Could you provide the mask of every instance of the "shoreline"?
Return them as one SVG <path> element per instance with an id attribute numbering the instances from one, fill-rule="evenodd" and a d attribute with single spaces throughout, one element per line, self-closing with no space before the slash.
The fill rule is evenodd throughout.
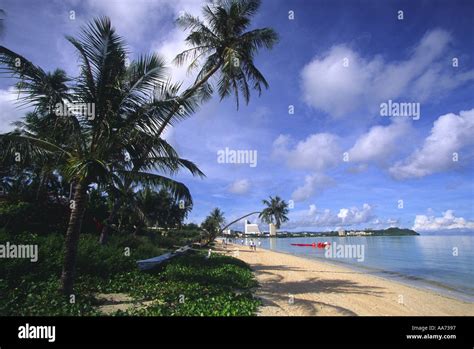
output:
<path id="1" fill-rule="evenodd" d="M 457 290 L 451 286 L 440 283 L 419 277 L 411 277 L 400 273 L 388 271 L 362 265 L 356 265 L 342 262 L 335 260 L 328 260 L 326 259 L 301 256 L 290 252 L 281 251 L 277 251 L 259 247 L 260 249 L 272 252 L 279 253 L 304 259 L 313 260 L 317 262 L 324 263 L 337 267 L 345 268 L 371 276 L 380 278 L 384 280 L 390 281 L 418 289 L 422 291 L 426 291 L 455 300 L 470 303 L 474 303 L 474 296 L 469 295 Z"/>
<path id="2" fill-rule="evenodd" d="M 250 265 L 260 286 L 256 291 L 256 296 L 262 299 L 263 303 L 258 315 L 263 316 L 333 316 L 338 315 L 359 316 L 474 316 L 474 303 L 451 297 L 433 290 L 419 287 L 381 276 L 365 273 L 350 267 L 311 258 L 300 257 L 289 253 L 272 251 L 259 247 L 254 253 L 247 246 L 228 244 L 226 249 L 222 249 L 222 245 L 216 244 L 221 252 L 226 251 Z"/>

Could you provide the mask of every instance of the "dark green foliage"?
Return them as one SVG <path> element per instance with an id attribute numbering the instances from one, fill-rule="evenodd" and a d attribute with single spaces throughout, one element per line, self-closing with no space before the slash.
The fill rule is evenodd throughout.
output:
<path id="1" fill-rule="evenodd" d="M 221 228 L 225 221 L 224 214 L 219 208 L 214 208 L 201 225 L 201 227 L 204 231 L 206 235 L 207 243 L 211 243 L 217 236 Z"/>
<path id="2" fill-rule="evenodd" d="M 12 232 L 18 233 L 24 231 L 34 231 L 40 233 L 46 233 L 52 231 L 64 231 L 67 224 L 69 210 L 66 204 L 45 201 L 31 202 L 18 201 L 13 203 L 5 202 L 0 202 L 0 227 Z"/>
<path id="3" fill-rule="evenodd" d="M 147 272 L 139 271 L 136 266 L 136 260 L 152 257 L 167 252 L 164 245 L 174 245 L 183 243 L 182 239 L 191 238 L 198 231 L 188 230 L 183 238 L 178 230 L 170 232 L 166 237 L 151 233 L 137 238 L 127 235 L 112 236 L 107 246 L 99 246 L 96 237 L 87 233 L 80 237 L 77 270 L 79 275 L 75 287 L 76 302 L 71 304 L 68 297 L 64 297 L 58 291 L 62 260 L 63 237 L 58 234 L 50 234 L 46 236 L 28 233 L 10 234 L 0 229 L 0 243 L 38 244 L 39 258 L 37 262 L 33 263 L 25 259 L 2 259 L 0 265 L 0 315 L 65 315 L 69 316 L 82 315 L 101 315 L 97 310 L 97 302 L 93 296 L 97 293 L 125 293 L 131 296 L 137 301 L 154 301 L 149 307 L 125 312 L 118 312 L 114 315 L 122 315 L 213 316 L 240 316 L 253 315 L 260 302 L 253 298 L 251 291 L 257 284 L 248 266 L 241 261 L 233 258 L 215 255 L 206 260 L 204 251 L 176 258 L 155 271 Z M 124 248 L 129 248 L 130 256 L 126 256 Z M 184 302 L 180 302 L 180 297 L 184 297 Z"/>

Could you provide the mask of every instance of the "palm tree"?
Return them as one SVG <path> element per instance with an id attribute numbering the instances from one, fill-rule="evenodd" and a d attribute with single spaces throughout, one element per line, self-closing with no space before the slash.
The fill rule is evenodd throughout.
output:
<path id="1" fill-rule="evenodd" d="M 268 83 L 261 72 L 255 66 L 254 59 L 259 50 L 263 48 L 270 49 L 278 42 L 278 36 L 274 30 L 270 28 L 247 30 L 251 24 L 251 18 L 259 11 L 261 0 L 220 0 L 202 8 L 204 20 L 186 13 L 177 20 L 178 25 L 191 32 L 184 41 L 191 47 L 176 56 L 175 63 L 182 66 L 186 61 L 191 60 L 189 67 L 190 70 L 197 68 L 201 59 L 205 59 L 193 85 L 184 91 L 179 97 L 175 107 L 162 124 L 159 134 L 161 134 L 174 114 L 178 111 L 181 100 L 185 100 L 198 91 L 203 99 L 209 98 L 213 91 L 213 87 L 208 81 L 215 73 L 219 73 L 217 84 L 218 93 L 221 99 L 233 94 L 239 108 L 239 93 L 243 95 L 245 102 L 249 102 L 251 89 L 255 90 L 261 95 L 262 87 L 269 88 Z"/>
<path id="2" fill-rule="evenodd" d="M 269 200 L 263 199 L 263 204 L 267 206 L 262 212 L 260 212 L 259 216 L 264 222 L 268 224 L 273 223 L 278 230 L 282 224 L 290 219 L 286 216 L 289 212 L 288 208 L 288 204 L 278 196 L 274 197 L 274 198 L 270 196 Z"/>
<path id="3" fill-rule="evenodd" d="M 0 63 L 1 71 L 19 79 L 17 88 L 24 103 L 31 105 L 44 114 L 56 117 L 62 128 L 55 131 L 60 135 L 58 142 L 24 130 L 1 135 L 0 140 L 3 157 L 11 157 L 20 152 L 24 163 L 31 156 L 45 156 L 50 154 L 61 160 L 58 165 L 61 175 L 73 184 L 73 194 L 65 244 L 65 255 L 61 279 L 61 289 L 64 294 L 72 294 L 78 242 L 86 203 L 87 189 L 93 184 L 111 183 L 118 178 L 136 183 L 141 182 L 151 185 L 169 187 L 176 196 L 191 197 L 186 186 L 167 177 L 144 171 L 170 169 L 172 173 L 181 166 L 179 158 L 171 156 L 170 145 L 157 135 L 164 121 L 169 122 L 169 116 L 176 104 L 175 98 L 162 98 L 171 95 L 176 91 L 176 86 L 167 82 L 162 59 L 154 54 L 141 56 L 127 67 L 125 63 L 127 52 L 123 39 L 117 35 L 108 18 L 102 17 L 95 20 L 83 28 L 78 38 L 66 37 L 76 49 L 80 60 L 81 72 L 77 78 L 69 79 L 64 75 L 58 82 L 58 75 L 49 74 L 20 55 L 0 45 Z M 173 118 L 178 118 L 191 114 L 199 101 L 195 95 L 189 94 L 186 99 L 181 99 L 179 113 L 173 113 Z M 70 109 L 71 103 L 79 104 L 95 108 L 93 115 L 87 115 Z M 59 103 L 66 106 L 66 113 L 55 115 L 54 107 Z M 192 162 L 184 160 L 185 167 L 196 173 L 200 172 Z M 156 94 L 157 89 L 163 93 Z"/>
<path id="4" fill-rule="evenodd" d="M 270 197 L 270 201 L 266 200 L 262 200 L 263 204 L 268 206 L 261 211 L 256 211 L 248 213 L 236 219 L 224 226 L 220 228 L 217 234 L 218 235 L 222 234 L 225 230 L 234 224 L 252 215 L 258 214 L 261 219 L 268 224 L 275 222 L 276 227 L 280 229 L 281 223 L 288 221 L 290 219 L 286 216 L 288 213 L 288 204 L 278 196 L 274 198 Z"/>
<path id="5" fill-rule="evenodd" d="M 152 147 L 153 143 L 148 143 L 141 139 L 140 135 L 134 135 L 139 137 L 129 139 L 132 144 L 137 144 L 133 149 L 133 158 L 130 160 L 131 166 L 130 174 L 135 174 L 144 170 L 152 170 L 158 167 L 161 171 L 172 175 L 176 173 L 181 169 L 185 169 L 195 176 L 205 177 L 204 173 L 200 171 L 194 163 L 185 159 L 180 158 L 174 149 L 167 142 L 160 138 L 155 139 L 154 148 Z M 99 240 L 100 244 L 104 245 L 107 241 L 108 235 L 110 231 L 110 227 L 116 218 L 120 207 L 129 200 L 130 195 L 134 194 L 133 186 L 134 182 L 132 176 L 122 177 L 117 176 L 110 182 L 106 184 L 106 190 L 113 203 L 112 208 L 103 228 Z M 141 179 L 143 183 L 154 184 L 166 190 L 175 202 L 183 200 L 184 204 L 184 212 L 192 208 L 192 200 L 191 196 L 187 190 L 183 191 L 174 181 L 165 181 L 154 183 L 149 179 L 145 180 Z M 150 152 L 156 150 L 158 144 L 160 149 L 160 154 L 150 154 Z"/>
<path id="6" fill-rule="evenodd" d="M 66 141 L 58 138 L 61 135 L 57 132 L 51 132 L 61 126 L 59 122 L 51 115 L 42 115 L 37 111 L 26 113 L 26 115 L 22 121 L 18 121 L 13 123 L 16 127 L 17 132 L 27 131 L 30 134 L 35 134 L 36 138 L 40 138 L 55 143 Z M 31 156 L 28 162 L 28 168 L 33 176 L 38 178 L 36 193 L 36 200 L 39 200 L 40 195 L 43 194 L 45 187 L 51 182 L 57 182 L 58 180 L 55 171 L 61 159 L 53 154 L 44 154 L 41 156 L 34 156 L 37 154 L 30 154 Z M 23 166 L 22 171 L 27 170 Z"/>
<path id="7" fill-rule="evenodd" d="M 201 227 L 206 232 L 207 236 L 207 240 L 206 245 L 213 241 L 216 237 L 221 231 L 221 228 L 225 221 L 224 214 L 219 208 L 214 208 L 211 212 L 206 218 Z"/>

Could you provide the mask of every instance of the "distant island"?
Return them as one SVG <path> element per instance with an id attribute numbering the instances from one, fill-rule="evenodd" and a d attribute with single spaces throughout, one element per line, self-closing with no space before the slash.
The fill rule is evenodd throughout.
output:
<path id="1" fill-rule="evenodd" d="M 378 230 L 369 229 L 359 230 L 345 230 L 322 232 L 282 232 L 278 233 L 278 237 L 301 237 L 316 236 L 314 237 L 323 236 L 337 236 L 341 237 L 350 236 L 402 236 L 421 235 L 414 230 L 403 228 L 394 227 L 390 228 Z"/>
<path id="2" fill-rule="evenodd" d="M 293 232 L 281 231 L 277 233 L 277 238 L 311 237 L 322 237 L 335 236 L 339 237 L 354 236 L 406 236 L 421 235 L 414 230 L 403 228 L 393 227 L 385 229 L 377 230 L 372 229 L 356 230 L 341 230 L 337 231 L 317 232 Z M 269 237 L 269 232 L 264 232 L 261 234 L 244 234 L 243 232 L 239 231 L 232 230 L 231 235 L 238 236 L 249 236 Z"/>

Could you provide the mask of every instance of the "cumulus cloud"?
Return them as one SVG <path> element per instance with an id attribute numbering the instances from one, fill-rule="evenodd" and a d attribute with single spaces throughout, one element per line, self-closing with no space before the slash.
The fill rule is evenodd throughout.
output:
<path id="1" fill-rule="evenodd" d="M 474 221 L 469 221 L 461 217 L 455 217 L 453 210 L 446 210 L 441 217 L 430 216 L 424 215 L 416 215 L 413 227 L 413 230 L 418 231 L 430 231 L 455 230 L 470 230 L 474 229 Z"/>
<path id="2" fill-rule="evenodd" d="M 314 174 L 305 176 L 305 181 L 303 185 L 298 187 L 292 194 L 292 199 L 297 202 L 306 200 L 312 197 L 315 193 L 321 193 L 325 189 L 334 185 L 335 185 L 335 181 L 329 177 L 323 174 L 319 173 Z"/>
<path id="3" fill-rule="evenodd" d="M 228 189 L 231 193 L 238 194 L 244 194 L 248 192 L 250 188 L 250 183 L 248 179 L 240 179 L 242 180 L 237 180 L 232 183 L 229 187 Z"/>
<path id="4" fill-rule="evenodd" d="M 376 218 L 371 205 L 365 203 L 360 207 L 341 208 L 338 212 L 334 212 L 329 209 L 320 210 L 314 205 L 310 205 L 309 209 L 300 211 L 294 213 L 290 220 L 285 226 L 287 228 L 307 227 L 322 228 L 328 228 L 333 229 L 336 227 L 348 227 L 360 224 L 367 224 Z"/>
<path id="5" fill-rule="evenodd" d="M 287 135 L 281 135 L 274 141 L 272 155 L 276 159 L 285 162 L 289 168 L 305 170 L 310 170 L 312 174 L 309 174 L 305 177 L 304 184 L 296 188 L 292 194 L 292 199 L 296 201 L 303 201 L 308 199 L 314 195 L 335 184 L 334 180 L 324 174 L 324 172 L 340 163 L 342 159 L 342 152 L 339 145 L 340 141 L 338 137 L 329 133 L 319 133 L 308 136 L 306 139 L 296 143 Z"/>
<path id="6" fill-rule="evenodd" d="M 286 135 L 280 135 L 273 143 L 273 158 L 283 159 L 287 163 L 289 167 L 297 169 L 306 169 L 320 172 L 334 166 L 340 162 L 342 158 L 342 152 L 339 143 L 339 138 L 333 134 L 327 133 L 320 133 L 311 135 L 304 140 L 299 142 L 293 147 L 290 146 L 291 141 L 290 137 Z"/>
<path id="7" fill-rule="evenodd" d="M 397 154 L 400 147 L 400 140 L 407 135 L 411 128 L 409 123 L 402 119 L 396 119 L 396 121 L 386 126 L 373 126 L 368 132 L 363 134 L 358 138 L 353 146 L 349 151 L 349 161 L 360 162 L 368 162 L 372 161 L 380 163 L 388 159 Z"/>
<path id="8" fill-rule="evenodd" d="M 474 70 L 466 71 L 456 71 L 444 62 L 447 51 L 452 38 L 446 30 L 436 29 L 426 33 L 410 54 L 408 58 L 402 61 L 388 62 L 379 55 L 366 59 L 346 45 L 337 45 L 321 56 L 316 57 L 304 67 L 301 73 L 301 81 L 304 99 L 307 104 L 317 109 L 322 110 L 337 118 L 359 109 L 366 111 L 375 112 L 382 101 L 404 97 L 420 103 L 434 96 L 442 94 L 474 79 Z"/>
<path id="9" fill-rule="evenodd" d="M 109 16 L 120 34 L 127 36 L 127 41 L 132 47 L 146 36 L 151 34 L 146 32 L 147 28 L 153 28 L 158 23 L 176 19 L 185 12 L 195 15 L 200 15 L 202 6 L 205 5 L 206 1 L 187 0 L 162 0 L 158 1 L 142 0 L 127 1 L 119 0 L 103 0 L 101 1 L 89 0 L 86 3 L 90 11 L 95 13 Z M 177 54 L 188 48 L 184 41 L 187 35 L 182 28 L 174 26 L 165 33 L 158 32 L 153 35 L 150 50 L 160 54 L 167 62 L 173 81 L 184 81 L 189 82 L 193 79 L 187 74 L 186 66 L 180 67 L 170 64 Z"/>
<path id="10" fill-rule="evenodd" d="M 28 110 L 24 108 L 22 109 L 18 108 L 15 102 L 17 98 L 17 93 L 15 93 L 14 88 L 10 88 L 5 90 L 0 89 L 0 133 L 12 131 L 14 127 L 10 124 L 15 121 L 18 121 L 25 115 Z"/>
<path id="11" fill-rule="evenodd" d="M 474 109 L 466 111 L 461 111 L 458 115 L 451 113 L 440 116 L 434 123 L 430 134 L 425 140 L 421 148 L 412 153 L 407 159 L 398 162 L 388 170 L 395 179 L 402 179 L 427 176 L 433 173 L 450 169 L 456 166 L 458 162 L 452 160 L 455 159 L 454 153 L 458 153 L 458 161 L 462 162 L 463 153 L 460 151 L 464 149 L 469 145 L 474 144 Z"/>
<path id="12" fill-rule="evenodd" d="M 180 81 L 184 83 L 184 87 L 191 85 L 195 78 L 195 75 L 189 73 L 187 65 L 178 66 L 173 63 L 172 62 L 176 56 L 178 54 L 189 48 L 185 43 L 185 39 L 189 33 L 185 31 L 181 28 L 177 26 L 168 32 L 164 39 L 154 41 L 151 46 L 152 51 L 159 53 L 170 65 L 170 71 L 173 81 Z M 193 0 L 166 0 L 171 9 L 173 15 L 176 19 L 185 12 L 198 17 L 200 16 L 202 7 L 205 2 Z"/>
<path id="13" fill-rule="evenodd" d="M 348 208 L 341 208 L 337 216 L 341 221 L 341 225 L 350 225 L 367 222 L 369 219 L 373 218 L 372 206 L 364 202 L 362 209 L 356 207 Z"/>
<path id="14" fill-rule="evenodd" d="M 162 19 L 167 6 L 169 6 L 171 2 L 167 0 L 163 1 L 135 0 L 133 2 L 129 1 L 115 0 L 104 0 L 100 1 L 88 0 L 86 4 L 90 10 L 97 14 L 106 15 L 111 18 L 112 22 L 117 28 L 119 33 L 124 33 L 121 35 L 127 35 L 128 40 L 136 40 L 143 34 L 147 26 L 153 22 Z"/>
<path id="15" fill-rule="evenodd" d="M 399 219 L 387 218 L 389 219 L 384 220 L 377 218 L 376 218 L 370 224 L 373 229 L 385 229 L 393 227 L 397 227 L 399 224 Z"/>

